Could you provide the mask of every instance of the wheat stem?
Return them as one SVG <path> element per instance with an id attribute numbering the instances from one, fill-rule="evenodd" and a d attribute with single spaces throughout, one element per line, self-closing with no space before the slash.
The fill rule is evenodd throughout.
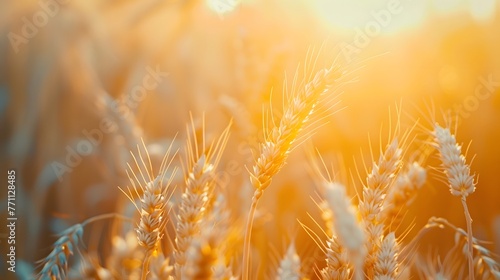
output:
<path id="1" fill-rule="evenodd" d="M 474 280 L 474 265 L 473 248 L 473 244 L 472 223 L 472 219 L 470 214 L 468 210 L 468 207 L 466 201 L 466 197 L 464 196 L 463 195 L 461 200 L 464 210 L 465 217 L 466 219 L 467 229 L 467 233 L 468 255 L 468 261 L 469 275 L 469 279 Z"/>
<path id="2" fill-rule="evenodd" d="M 243 264 L 242 262 L 243 269 L 242 280 L 248 280 L 249 275 L 249 271 L 251 264 L 250 254 L 251 232 L 252 230 L 254 217 L 259 199 L 262 195 L 262 191 L 258 189 L 254 191 L 252 202 L 248 216 L 245 231 L 244 243 L 243 254 Z"/>
<path id="3" fill-rule="evenodd" d="M 148 250 L 146 253 L 145 257 L 143 261 L 143 264 L 141 276 L 141 280 L 147 280 L 147 275 L 149 272 L 149 266 L 151 255 L 151 250 Z"/>
<path id="4" fill-rule="evenodd" d="M 457 144 L 455 135 L 451 133 L 449 128 L 443 128 L 437 122 L 434 126 L 433 137 L 434 135 L 434 146 L 439 152 L 442 163 L 443 172 L 447 177 L 449 185 L 450 191 L 453 195 L 460 197 L 463 205 L 467 225 L 468 245 L 468 253 L 469 279 L 474 279 L 474 274 L 472 242 L 472 220 L 466 202 L 466 197 L 475 191 L 476 182 L 474 180 L 474 175 L 470 175 L 470 165 L 466 163 L 465 157 L 461 151 L 461 146 Z"/>

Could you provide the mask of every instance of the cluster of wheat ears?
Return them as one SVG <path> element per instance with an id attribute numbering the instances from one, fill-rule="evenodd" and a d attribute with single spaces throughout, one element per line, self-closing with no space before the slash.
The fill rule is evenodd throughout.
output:
<path id="1" fill-rule="evenodd" d="M 339 99 L 338 89 L 350 74 L 335 65 L 306 75 L 303 82 L 294 81 L 291 87 L 284 90 L 283 110 L 278 116 L 272 113 L 272 121 L 264 125 L 264 136 L 255 154 L 253 166 L 247 168 L 248 180 L 253 187 L 253 194 L 244 225 L 239 227 L 232 225 L 226 196 L 217 179 L 217 172 L 222 155 L 230 137 L 230 124 L 219 136 L 210 141 L 205 138 L 205 131 L 197 132 L 193 121 L 187 125 L 187 140 L 184 148 L 169 147 L 159 167 L 152 163 L 144 143 L 131 153 L 133 160 L 128 166 L 129 186 L 119 186 L 122 193 L 136 210 L 133 216 L 114 214 L 93 217 L 62 232 L 51 252 L 40 264 L 39 279 L 62 279 L 70 276 L 72 257 L 86 257 L 82 237 L 86 226 L 96 221 L 110 218 L 121 219 L 134 227 L 123 236 L 114 236 L 112 244 L 112 259 L 105 266 L 92 261 L 89 269 L 79 271 L 90 277 L 104 279 L 256 279 L 252 255 L 252 229 L 260 200 L 272 186 L 273 177 L 283 168 L 293 150 L 319 128 L 325 113 L 337 104 Z M 323 220 L 316 221 L 323 235 L 297 220 L 300 229 L 308 233 L 319 249 L 321 256 L 312 261 L 300 257 L 292 240 L 272 276 L 278 279 L 462 279 L 500 279 L 500 269 L 494 255 L 473 235 L 472 220 L 467 207 L 467 197 L 474 194 L 477 182 L 461 145 L 457 143 L 454 130 L 449 121 L 444 125 L 432 121 L 426 129 L 428 146 L 441 160 L 440 167 L 427 167 L 424 160 L 406 160 L 408 143 L 413 140 L 413 128 L 426 125 L 416 124 L 406 131 L 398 124 L 387 145 L 381 147 L 379 156 L 366 168 L 367 174 L 360 193 L 354 198 L 348 197 L 345 184 L 329 173 L 319 179 L 320 198 L 317 204 L 323 214 Z M 428 172 L 431 168 L 442 175 L 441 180 L 462 203 L 467 229 L 458 228 L 445 219 L 432 217 L 411 241 L 395 231 L 405 216 L 406 210 L 426 181 Z M 436 257 L 422 258 L 416 251 L 420 238 L 430 230 L 447 227 L 455 232 L 455 245 L 442 261 Z M 173 179 L 181 171 L 184 183 L 173 185 Z M 173 160 L 180 157 L 180 164 Z"/>

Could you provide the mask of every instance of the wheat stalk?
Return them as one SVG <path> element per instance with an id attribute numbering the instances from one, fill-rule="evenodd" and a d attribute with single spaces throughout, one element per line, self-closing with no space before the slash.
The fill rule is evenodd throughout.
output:
<path id="1" fill-rule="evenodd" d="M 223 132 L 220 137 L 207 148 L 205 141 L 204 123 L 202 126 L 202 133 L 201 148 L 199 146 L 194 123 L 191 116 L 191 126 L 187 128 L 188 132 L 187 144 L 186 148 L 187 154 L 187 165 L 184 170 L 186 187 L 182 195 L 177 217 L 176 238 L 175 237 L 176 248 L 174 253 L 176 274 L 178 278 L 182 277 L 182 270 L 187 261 L 187 252 L 191 245 L 191 242 L 195 236 L 199 235 L 202 218 L 206 215 L 207 208 L 211 208 L 213 201 L 211 197 L 216 183 L 216 177 L 215 170 L 219 162 L 228 139 L 230 124 Z"/>
<path id="2" fill-rule="evenodd" d="M 243 251 L 243 261 L 242 280 L 248 280 L 250 265 L 250 248 L 251 232 L 253 224 L 253 220 L 258 202 L 262 195 L 264 190 L 269 186 L 274 175 L 278 173 L 284 165 L 293 145 L 301 131 L 305 127 L 319 102 L 321 96 L 329 90 L 339 75 L 337 69 L 332 67 L 328 69 L 323 69 L 317 72 L 312 81 L 308 82 L 303 89 L 299 91 L 288 100 L 287 107 L 278 125 L 274 126 L 266 133 L 265 142 L 260 145 L 260 155 L 256 160 L 250 175 L 251 182 L 255 189 L 247 220 Z"/>
<path id="3" fill-rule="evenodd" d="M 462 207 L 463 205 L 467 225 L 468 239 L 469 279 L 474 279 L 474 275 L 473 244 L 472 240 L 473 236 L 472 229 L 472 219 L 468 210 L 466 199 L 468 195 L 472 194 L 475 190 L 476 183 L 474 180 L 474 175 L 470 175 L 470 167 L 466 162 L 465 156 L 461 153 L 461 146 L 457 144 L 455 136 L 451 133 L 449 128 L 442 128 L 437 122 L 434 126 L 433 137 L 434 135 L 434 146 L 439 151 L 439 155 L 442 163 L 442 169 L 448 180 L 449 187 L 452 195 L 461 197 Z"/>
<path id="4" fill-rule="evenodd" d="M 164 232 L 168 219 L 168 201 L 172 194 L 170 187 L 177 168 L 174 168 L 172 172 L 167 178 L 166 183 L 164 181 L 174 157 L 176 153 L 172 156 L 170 156 L 172 150 L 173 140 L 163 158 L 159 170 L 159 176 L 153 177 L 153 169 L 148 151 L 143 141 L 142 143 L 148 163 L 147 165 L 137 144 L 138 158 L 132 153 L 131 154 L 138 169 L 138 174 L 135 173 L 133 168 L 128 164 L 127 174 L 133 189 L 127 186 L 127 192 L 120 188 L 120 189 L 132 203 L 140 214 L 140 220 L 135 230 L 136 232 L 139 245 L 145 249 L 146 254 L 143 261 L 143 266 L 141 275 L 141 279 L 145 280 L 149 271 L 149 265 L 151 256 L 158 248 L 159 242 L 163 238 Z M 139 199 L 138 204 L 135 198 Z"/>
<path id="5" fill-rule="evenodd" d="M 367 250 L 367 257 L 365 261 L 365 267 L 368 277 L 373 277 L 373 271 L 381 244 L 381 237 L 383 237 L 383 232 L 384 226 L 383 221 L 382 208 L 388 187 L 399 168 L 402 151 L 398 146 L 397 138 L 395 138 L 387 147 L 383 155 L 381 155 L 377 163 L 373 163 L 372 170 L 368 176 L 366 186 L 363 187 L 363 197 L 359 204 L 359 209 L 364 225 L 367 236 L 367 240 L 366 244 Z"/>

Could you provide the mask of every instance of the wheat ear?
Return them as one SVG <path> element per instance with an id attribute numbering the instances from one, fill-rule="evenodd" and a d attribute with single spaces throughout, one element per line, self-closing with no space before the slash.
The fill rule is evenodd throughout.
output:
<path id="1" fill-rule="evenodd" d="M 153 177 L 153 170 L 149 154 L 143 141 L 142 143 L 143 148 L 146 154 L 147 165 L 142 155 L 141 150 L 137 145 L 138 158 L 131 152 L 132 157 L 139 171 L 135 173 L 129 163 L 127 173 L 132 189 L 127 186 L 127 192 L 121 189 L 124 194 L 129 198 L 136 208 L 140 215 L 140 221 L 136 228 L 136 232 L 139 245 L 145 249 L 145 256 L 141 275 L 141 279 L 145 280 L 149 271 L 149 264 L 151 256 L 158 248 L 159 242 L 163 237 L 166 224 L 168 220 L 168 212 L 170 209 L 167 210 L 168 201 L 172 194 L 170 186 L 176 171 L 176 167 L 164 182 L 169 168 L 176 153 L 170 157 L 173 141 L 170 145 L 161 163 L 158 176 Z M 138 204 L 135 199 L 139 200 Z"/>
<path id="2" fill-rule="evenodd" d="M 383 221 L 382 208 L 388 187 L 399 168 L 402 151 L 398 146 L 397 138 L 395 138 L 387 147 L 383 155 L 381 155 L 377 163 L 373 163 L 371 172 L 368 176 L 366 185 L 363 188 L 363 197 L 359 204 L 359 209 L 364 225 L 367 236 L 366 244 L 367 250 L 367 256 L 364 268 L 367 273 L 368 277 L 373 277 L 373 271 L 378 255 L 381 243 L 381 237 L 383 237 L 384 225 Z"/>
<path id="3" fill-rule="evenodd" d="M 439 155 L 442 163 L 442 169 L 448 180 L 450 191 L 453 195 L 461 197 L 462 207 L 463 205 L 467 225 L 468 241 L 468 253 L 469 279 L 474 279 L 474 275 L 473 244 L 472 240 L 473 236 L 472 229 L 472 219 L 468 210 L 466 199 L 468 195 L 472 194 L 475 190 L 476 183 L 474 180 L 474 175 L 470 175 L 470 167 L 466 162 L 465 156 L 461 153 L 461 146 L 457 144 L 455 136 L 451 133 L 449 128 L 443 128 L 437 122 L 434 126 L 433 137 L 434 135 L 434 146 L 439 151 Z"/>
<path id="4" fill-rule="evenodd" d="M 356 218 L 356 211 L 346 193 L 344 185 L 335 182 L 326 184 L 326 200 L 333 214 L 334 224 L 334 229 L 341 246 L 347 250 L 349 256 L 353 263 L 356 270 L 353 277 L 357 279 L 362 279 L 363 263 L 365 251 L 364 247 L 365 241 L 365 234 L 362 227 L 358 222 Z"/>
<path id="5" fill-rule="evenodd" d="M 278 125 L 267 131 L 265 138 L 265 142 L 260 145 L 260 155 L 256 160 L 250 175 L 251 182 L 255 189 L 252 200 L 246 226 L 243 252 L 242 275 L 242 280 L 248 280 L 250 265 L 250 248 L 251 232 L 253 224 L 253 220 L 258 202 L 262 195 L 264 190 L 269 186 L 274 175 L 278 173 L 284 165 L 293 145 L 299 134 L 307 124 L 316 107 L 319 103 L 320 97 L 330 89 L 334 82 L 338 77 L 338 73 L 337 69 L 332 67 L 328 69 L 323 69 L 317 72 L 312 81 L 308 82 L 303 89 L 299 91 L 288 100 L 287 107 Z"/>
<path id="6" fill-rule="evenodd" d="M 41 261 L 44 265 L 37 278 L 41 280 L 52 279 L 65 279 L 67 274 L 68 268 L 68 263 L 69 257 L 73 255 L 79 244 L 83 235 L 83 228 L 81 224 L 77 224 L 67 229 L 61 233 L 61 237 L 54 243 L 54 248 L 48 256 Z"/>
<path id="7" fill-rule="evenodd" d="M 44 265 L 37 277 L 39 280 L 67 279 L 68 263 L 70 257 L 78 250 L 78 246 L 82 240 L 84 230 L 82 229 L 88 224 L 105 219 L 114 218 L 120 218 L 125 220 L 129 220 L 128 218 L 117 214 L 103 214 L 90 218 L 79 224 L 75 224 L 61 233 L 59 239 L 54 244 L 53 249 L 47 257 L 39 262 Z"/>
<path id="8" fill-rule="evenodd" d="M 381 246 L 375 266 L 374 270 L 375 272 L 375 280 L 393 280 L 397 279 L 398 275 L 398 266 L 399 268 L 398 257 L 399 254 L 398 249 L 398 245 L 395 236 L 394 232 L 390 232 L 389 234 L 385 236 Z"/>
<path id="9" fill-rule="evenodd" d="M 392 228 L 397 228 L 401 222 L 404 210 L 404 208 L 409 206 L 415 199 L 417 191 L 423 186 L 426 181 L 427 173 L 425 169 L 416 162 L 409 165 L 406 172 L 399 174 L 396 180 L 390 189 L 384 203 L 384 215 L 386 220 L 390 220 Z"/>
<path id="10" fill-rule="evenodd" d="M 204 123 L 202 126 L 202 132 L 201 147 L 199 145 L 194 124 L 191 116 L 191 126 L 187 128 L 188 134 L 186 150 L 187 159 L 184 169 L 185 185 L 186 187 L 182 195 L 177 216 L 176 238 L 175 239 L 176 248 L 174 253 L 176 274 L 178 278 L 182 278 L 182 269 L 185 265 L 187 261 L 187 252 L 191 245 L 190 243 L 195 236 L 199 235 L 201 222 L 206 213 L 207 208 L 212 208 L 209 203 L 213 203 L 213 199 L 210 198 L 216 183 L 216 176 L 215 171 L 221 157 L 229 136 L 230 123 L 228 126 L 217 140 L 213 142 L 207 149 L 205 141 Z"/>
<path id="11" fill-rule="evenodd" d="M 320 275 L 323 280 L 331 280 L 350 279 L 352 271 L 348 251 L 341 246 L 337 236 L 334 235 L 334 224 L 333 213 L 329 206 L 327 201 L 324 200 L 318 205 L 321 211 L 321 216 L 326 226 L 325 233 L 328 237 L 325 248 L 326 254 L 326 266 L 320 271 Z"/>
<path id="12" fill-rule="evenodd" d="M 333 236 L 326 241 L 326 266 L 320 272 L 321 276 L 323 280 L 334 280 L 351 279 L 351 267 L 349 255 L 346 249 L 341 246 L 336 236 Z"/>
<path id="13" fill-rule="evenodd" d="M 286 253 L 284 257 L 281 261 L 278 269 L 278 273 L 277 280 L 297 280 L 301 279 L 301 274 L 300 270 L 301 264 L 300 259 L 296 251 L 295 246 L 292 242 L 288 248 Z"/>
<path id="14" fill-rule="evenodd" d="M 183 279 L 192 280 L 213 279 L 214 275 L 214 271 L 213 268 L 216 264 L 218 258 L 218 254 L 216 248 L 216 238 L 213 232 L 207 234 L 207 236 L 199 236 L 193 239 L 187 253 L 187 260 L 186 264 L 184 268 Z"/>

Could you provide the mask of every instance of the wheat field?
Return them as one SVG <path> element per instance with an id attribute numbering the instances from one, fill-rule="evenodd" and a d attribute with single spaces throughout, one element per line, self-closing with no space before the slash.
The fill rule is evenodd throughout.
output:
<path id="1" fill-rule="evenodd" d="M 500 0 L 421 1 L 395 0 L 374 1 L 300 0 L 103 0 L 8 0 L 0 3 L 0 109 L 1 167 L 5 186 L 0 194 L 1 244 L 0 279 L 381 279 L 500 279 L 500 194 L 498 175 L 500 160 Z"/>

